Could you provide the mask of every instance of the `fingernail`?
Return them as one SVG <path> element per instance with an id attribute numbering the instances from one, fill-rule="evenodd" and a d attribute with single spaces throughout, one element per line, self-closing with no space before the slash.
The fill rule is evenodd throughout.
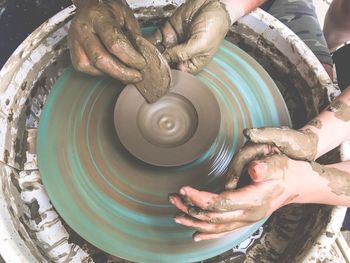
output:
<path id="1" fill-rule="evenodd" d="M 181 220 L 178 218 L 174 218 L 175 223 L 180 224 L 181 224 Z"/>
<path id="2" fill-rule="evenodd" d="M 197 232 L 198 233 L 197 231 L 194 235 L 193 233 L 193 240 L 196 242 L 202 241 L 200 240 L 202 239 L 198 236 Z"/>
<path id="3" fill-rule="evenodd" d="M 172 204 L 176 203 L 174 201 L 174 197 L 177 195 L 174 193 L 169 193 L 168 196 L 168 201 Z"/>
<path id="4" fill-rule="evenodd" d="M 185 192 L 184 188 L 181 188 L 180 190 L 180 194 L 185 195 L 186 195 L 186 190 Z"/>
<path id="5" fill-rule="evenodd" d="M 198 237 L 195 237 L 194 240 L 196 242 L 198 242 L 202 240 Z"/>
<path id="6" fill-rule="evenodd" d="M 169 197 L 169 202 L 174 205 L 175 203 L 174 199 L 172 198 L 174 197 Z"/>

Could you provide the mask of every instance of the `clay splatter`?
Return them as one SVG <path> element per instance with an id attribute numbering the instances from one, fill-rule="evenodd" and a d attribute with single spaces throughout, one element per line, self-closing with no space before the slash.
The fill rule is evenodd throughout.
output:
<path id="1" fill-rule="evenodd" d="M 329 187 L 331 188 L 332 192 L 338 195 L 345 195 L 350 196 L 350 176 L 347 172 L 331 167 L 327 167 L 319 164 L 315 162 L 311 162 L 310 164 L 313 170 L 323 177 L 329 181 Z"/>

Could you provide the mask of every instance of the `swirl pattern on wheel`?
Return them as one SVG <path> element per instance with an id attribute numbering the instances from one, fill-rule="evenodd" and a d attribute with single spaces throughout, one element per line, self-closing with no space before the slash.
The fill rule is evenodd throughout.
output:
<path id="1" fill-rule="evenodd" d="M 113 117 L 114 106 L 123 87 L 121 83 L 107 77 L 101 78 L 90 77 L 76 72 L 71 68 L 67 69 L 55 84 L 46 101 L 40 120 L 37 146 L 39 168 L 44 185 L 53 204 L 65 221 L 86 240 L 109 253 L 119 257 L 138 262 L 189 262 L 198 261 L 215 256 L 237 245 L 259 228 L 264 220 L 237 231 L 221 239 L 196 243 L 191 240 L 193 231 L 174 223 L 173 216 L 176 212 L 167 199 L 168 193 L 177 192 L 184 184 L 203 190 L 218 192 L 223 189 L 223 176 L 235 151 L 244 144 L 243 128 L 252 127 L 290 125 L 290 118 L 282 97 L 274 83 L 263 68 L 252 58 L 234 45 L 225 41 L 210 64 L 197 76 L 215 96 L 219 104 L 221 115 L 219 132 L 211 147 L 201 156 L 191 163 L 177 167 L 157 167 L 142 162 L 129 153 L 120 142 L 114 128 Z"/>

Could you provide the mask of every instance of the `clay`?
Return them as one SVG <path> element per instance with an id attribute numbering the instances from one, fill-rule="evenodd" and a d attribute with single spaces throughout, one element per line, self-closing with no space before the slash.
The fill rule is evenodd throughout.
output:
<path id="1" fill-rule="evenodd" d="M 165 59 L 157 49 L 156 47 L 152 45 L 149 41 L 140 36 L 136 35 L 133 40 L 135 46 L 137 50 L 141 53 L 145 60 L 147 65 L 140 71 L 142 75 L 142 81 L 135 83 L 136 87 L 139 91 L 149 103 L 153 103 L 163 96 L 167 93 L 171 86 L 171 73 L 169 65 Z"/>
<path id="2" fill-rule="evenodd" d="M 190 206 L 188 209 L 188 214 L 193 216 L 200 215 L 204 215 L 208 214 L 208 211 L 201 209 L 195 206 Z"/>
<path id="3" fill-rule="evenodd" d="M 167 167 L 184 165 L 192 162 L 204 155 L 213 144 L 218 134 L 220 127 L 221 116 L 220 107 L 213 93 L 199 80 L 188 73 L 172 70 L 173 82 L 173 86 L 170 92 L 152 104 L 146 103 L 144 99 L 138 91 L 133 85 L 129 85 L 123 89 L 117 101 L 114 112 L 114 123 L 119 138 L 121 142 L 128 151 L 137 158 L 147 163 L 158 166 Z M 152 72 L 153 76 L 159 75 L 157 72 Z M 145 77 L 150 81 L 154 78 Z M 157 83 L 156 79 L 153 83 Z M 210 111 L 206 110 L 210 107 Z"/>
<path id="4" fill-rule="evenodd" d="M 231 24 L 229 15 L 224 5 L 216 0 L 195 0 L 188 1 L 178 7 L 168 21 L 148 39 L 161 50 L 165 50 L 164 56 L 170 64 L 179 69 L 193 73 L 197 73 L 203 69 L 209 62 L 218 49 L 220 44 L 224 39 L 228 31 Z"/>
<path id="5" fill-rule="evenodd" d="M 346 172 L 333 167 L 327 167 L 319 164 L 315 162 L 311 162 L 310 164 L 313 170 L 326 179 L 330 183 L 328 184 L 331 189 L 331 191 L 337 195 L 343 195 L 350 196 L 350 174 Z"/>
<path id="6" fill-rule="evenodd" d="M 335 113 L 335 117 L 343 121 L 350 121 L 350 107 L 341 101 L 339 100 L 335 100 L 335 101 L 331 103 L 329 107 L 326 109 L 329 111 Z"/>
<path id="7" fill-rule="evenodd" d="M 285 155 L 281 154 L 276 154 L 276 155 L 269 157 L 267 157 L 261 160 L 262 163 L 265 164 L 268 169 L 268 173 L 267 171 L 266 174 L 265 180 L 273 179 L 277 179 L 276 176 L 277 173 L 281 171 L 283 171 L 287 169 L 289 164 L 288 165 L 289 159 Z M 283 178 L 278 178 L 281 179 Z"/>
<path id="8" fill-rule="evenodd" d="M 299 160 L 305 160 L 312 161 L 315 159 L 317 152 L 318 136 L 309 129 L 297 131 L 286 127 L 280 128 L 271 128 L 249 129 L 244 130 L 244 135 L 250 140 L 255 143 L 265 143 L 273 145 L 277 147 L 281 152 L 285 154 L 291 158 Z"/>
<path id="9" fill-rule="evenodd" d="M 322 123 L 319 119 L 315 118 L 316 119 L 312 119 L 309 123 L 308 121 L 308 125 L 312 126 L 318 129 L 321 129 L 322 127 Z"/>

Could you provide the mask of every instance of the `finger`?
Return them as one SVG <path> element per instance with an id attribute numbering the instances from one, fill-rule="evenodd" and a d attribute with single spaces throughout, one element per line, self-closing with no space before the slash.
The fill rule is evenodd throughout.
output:
<path id="1" fill-rule="evenodd" d="M 193 228 L 202 233 L 214 233 L 216 234 L 223 233 L 234 230 L 243 226 L 247 225 L 247 223 L 245 222 L 233 222 L 221 224 L 213 224 L 195 219 L 188 216 L 178 216 L 180 217 L 175 217 L 175 222 L 182 225 Z"/>
<path id="2" fill-rule="evenodd" d="M 135 16 L 133 11 L 129 6 L 127 2 L 125 0 L 125 5 L 127 6 L 124 10 L 125 13 L 124 18 L 124 25 L 128 31 L 130 31 L 135 34 L 140 35 L 142 35 L 141 29 L 139 24 Z"/>
<path id="3" fill-rule="evenodd" d="M 260 182 L 275 179 L 282 179 L 284 175 L 284 170 L 287 170 L 289 166 L 289 158 L 286 156 L 282 154 L 278 154 L 270 156 L 264 158 L 260 160 L 256 160 L 251 162 L 248 167 L 248 172 L 250 176 L 254 182 Z"/>
<path id="4" fill-rule="evenodd" d="M 198 55 L 203 51 L 197 46 L 199 45 L 194 44 L 195 41 L 191 39 L 189 41 L 175 46 L 167 49 L 166 50 L 163 54 L 164 58 L 165 57 L 169 64 L 180 64 L 178 63 L 184 62 Z"/>
<path id="5" fill-rule="evenodd" d="M 111 9 L 113 14 L 120 25 L 121 27 L 125 27 L 128 30 L 136 34 L 141 34 L 141 30 L 138 22 L 134 15 L 133 11 L 126 0 L 121 0 L 119 1 L 103 1 L 107 6 L 108 9 Z"/>
<path id="6" fill-rule="evenodd" d="M 199 191 L 191 187 L 187 186 L 180 188 L 180 194 L 187 198 L 191 204 L 192 204 L 203 210 L 208 210 L 213 203 L 214 205 L 216 198 L 220 195 L 212 193 L 203 191 Z"/>
<path id="7" fill-rule="evenodd" d="M 230 231 L 218 234 L 208 234 L 199 232 L 195 232 L 193 235 L 193 240 L 196 242 L 207 240 L 217 239 L 225 236 L 235 231 L 235 230 L 231 231 Z"/>
<path id="8" fill-rule="evenodd" d="M 154 45 L 158 47 L 158 46 L 162 44 L 163 38 L 162 33 L 160 29 L 157 29 L 154 33 L 149 36 L 146 37 L 147 40 Z"/>
<path id="9" fill-rule="evenodd" d="M 99 76 L 103 75 L 103 73 L 92 65 L 84 50 L 83 49 L 77 41 L 75 41 L 71 40 L 67 42 L 69 43 L 70 55 L 72 64 L 76 70 L 95 76 Z"/>
<path id="10" fill-rule="evenodd" d="M 138 82 L 142 80 L 141 74 L 136 70 L 128 68 L 114 58 L 112 56 L 104 47 L 100 41 L 95 35 L 92 34 L 87 36 L 84 42 L 84 49 L 88 57 L 95 67 L 109 75 L 117 79 L 121 80 L 125 82 Z"/>
<path id="11" fill-rule="evenodd" d="M 213 212 L 206 210 L 200 208 L 193 205 L 186 205 L 183 200 L 179 195 L 170 195 L 169 198 L 171 203 L 175 206 L 181 211 L 185 214 L 187 214 L 190 216 L 199 220 L 208 222 L 214 224 L 225 223 L 235 221 L 246 221 L 250 222 L 259 219 L 252 216 L 249 210 L 239 210 L 226 212 L 222 213 L 218 212 Z"/>
<path id="12" fill-rule="evenodd" d="M 193 205 L 203 210 L 214 212 L 227 212 L 244 209 L 251 209 L 256 207 L 260 205 L 260 201 L 257 195 L 257 191 L 256 186 L 252 185 L 247 186 L 233 191 L 226 191 L 222 193 L 218 194 L 211 193 L 203 191 L 199 191 L 191 187 L 187 186 L 181 188 L 180 193 L 188 199 Z"/>
<path id="13" fill-rule="evenodd" d="M 163 44 L 165 48 L 169 48 L 173 47 L 178 44 L 179 44 L 179 39 L 178 34 L 175 28 L 171 23 L 172 22 L 167 21 L 161 29 L 162 39 L 162 44 Z"/>
<path id="14" fill-rule="evenodd" d="M 227 178 L 225 188 L 229 190 L 235 189 L 245 166 L 253 160 L 256 159 L 261 158 L 266 155 L 273 153 L 275 151 L 270 145 L 266 144 L 260 144 L 248 143 L 237 152 L 231 162 L 228 170 L 226 174 Z"/>
<path id="15" fill-rule="evenodd" d="M 303 132 L 291 129 L 287 127 L 280 128 L 270 128 L 248 129 L 244 130 L 244 135 L 250 140 L 255 143 L 264 143 L 274 145 L 279 148 L 282 152 L 292 158 L 305 160 L 305 159 L 310 161 L 313 160 L 316 154 L 316 150 L 318 139 L 314 133 L 310 132 Z"/>
<path id="16" fill-rule="evenodd" d="M 204 67 L 208 65 L 211 60 L 211 57 L 209 56 L 196 56 L 198 57 L 194 57 L 186 61 L 182 62 L 179 63 L 177 67 L 180 71 L 188 72 L 192 74 L 196 74 L 201 71 Z"/>
<path id="17" fill-rule="evenodd" d="M 153 44 L 157 46 L 161 45 L 165 48 L 170 48 L 178 44 L 179 42 L 178 35 L 175 29 L 168 20 L 161 28 L 156 30 L 151 36 L 147 37 L 148 40 Z"/>
<path id="18" fill-rule="evenodd" d="M 218 224 L 227 223 L 235 221 L 244 221 L 251 222 L 256 220 L 256 218 L 251 215 L 250 210 L 240 210 L 225 212 L 212 212 L 205 210 L 200 209 L 196 207 L 188 207 L 187 210 L 183 211 L 192 217 L 198 219 L 198 220 L 207 222 L 213 224 Z"/>
<path id="19" fill-rule="evenodd" d="M 127 66 L 141 70 L 146 66 L 146 62 L 142 55 L 138 53 L 130 42 L 124 34 L 121 29 L 113 25 L 112 21 L 97 21 L 94 26 L 97 34 L 103 43 L 110 53 L 114 55 Z"/>
<path id="20" fill-rule="evenodd" d="M 176 207 L 181 211 L 184 213 L 188 213 L 189 207 L 189 205 L 185 204 L 183 200 L 184 199 L 179 196 L 181 195 L 176 194 L 172 194 L 170 195 L 169 196 L 169 201 Z"/>

